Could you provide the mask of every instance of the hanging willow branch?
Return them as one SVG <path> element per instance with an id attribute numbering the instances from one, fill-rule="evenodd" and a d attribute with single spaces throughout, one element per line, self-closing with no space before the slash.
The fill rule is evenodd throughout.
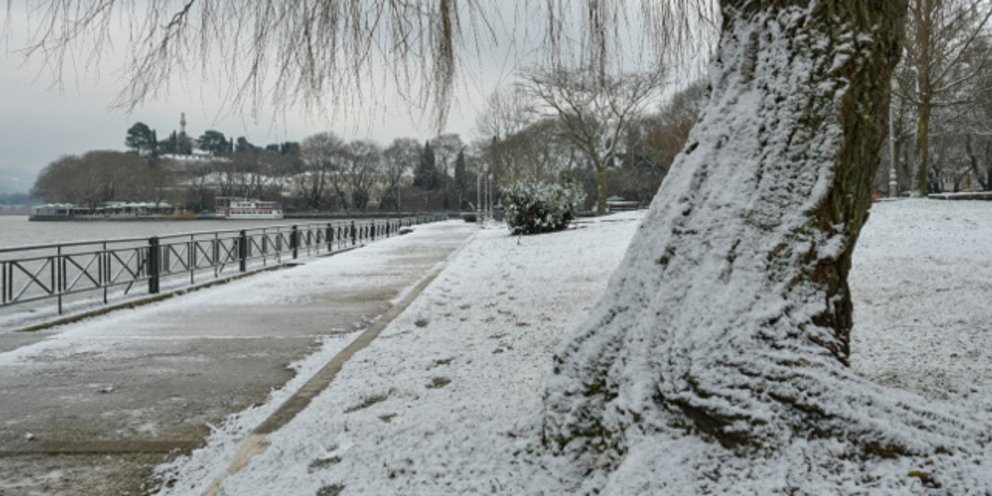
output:
<path id="1" fill-rule="evenodd" d="M 112 48 L 121 28 L 128 34 L 127 60 L 116 105 L 130 110 L 165 91 L 173 77 L 196 67 L 230 83 L 225 90 L 232 105 L 257 109 L 266 103 L 278 108 L 298 104 L 308 108 L 338 108 L 346 97 L 356 103 L 370 95 L 374 72 L 382 70 L 413 106 L 433 109 L 438 124 L 446 118 L 460 58 L 466 52 L 481 53 L 480 46 L 509 43 L 504 33 L 517 33 L 518 26 L 498 25 L 501 20 L 535 22 L 539 49 L 556 65 L 570 57 L 605 73 L 611 65 L 621 65 L 621 44 L 634 32 L 641 36 L 639 42 L 661 61 L 678 62 L 709 41 L 718 23 L 718 9 L 712 0 L 546 0 L 544 4 L 523 1 L 425 0 L 24 0 L 29 37 L 23 52 L 29 57 L 43 60 L 57 84 L 62 82 L 66 72 L 78 66 L 90 67 Z M 7 0 L 7 24 L 18 0 Z"/>

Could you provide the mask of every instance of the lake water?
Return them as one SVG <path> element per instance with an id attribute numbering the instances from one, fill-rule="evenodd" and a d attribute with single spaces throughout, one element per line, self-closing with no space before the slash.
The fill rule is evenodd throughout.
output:
<path id="1" fill-rule="evenodd" d="M 94 221 L 72 222 L 29 222 L 27 216 L 0 216 L 0 247 L 19 246 L 81 241 L 159 236 L 181 233 L 252 228 L 279 225 L 301 224 L 320 221 L 312 221 L 293 219 L 267 220 L 237 220 L 153 221 Z"/>

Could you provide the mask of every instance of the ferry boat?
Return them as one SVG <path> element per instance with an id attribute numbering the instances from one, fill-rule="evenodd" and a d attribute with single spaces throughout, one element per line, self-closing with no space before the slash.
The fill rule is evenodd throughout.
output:
<path id="1" fill-rule="evenodd" d="M 216 200 L 216 217 L 219 218 L 236 220 L 267 219 L 283 219 L 283 210 L 279 202 L 275 202 L 233 197 L 218 197 Z"/>

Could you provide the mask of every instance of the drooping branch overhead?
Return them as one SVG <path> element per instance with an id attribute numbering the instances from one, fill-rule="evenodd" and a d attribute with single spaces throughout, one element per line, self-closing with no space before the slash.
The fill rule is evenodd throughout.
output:
<path id="1" fill-rule="evenodd" d="M 230 84 L 228 97 L 234 106 L 250 105 L 254 110 L 262 105 L 336 106 L 343 98 L 367 98 L 374 76 L 391 82 L 413 106 L 433 108 L 439 123 L 445 119 L 456 73 L 466 55 L 480 55 L 485 48 L 518 41 L 514 36 L 533 37 L 551 61 L 576 56 L 586 65 L 605 71 L 622 59 L 622 47 L 636 42 L 665 60 L 678 60 L 684 55 L 707 51 L 697 48 L 711 43 L 719 12 L 713 0 L 587 0 L 583 2 L 562 0 L 497 2 L 441 0 L 102 0 L 94 2 L 78 0 L 24 0 L 29 34 L 25 53 L 44 60 L 59 82 L 65 70 L 85 54 L 88 65 L 108 51 L 121 48 L 117 32 L 127 32 L 127 60 L 118 105 L 129 109 L 164 92 L 173 76 L 198 68 Z M 11 16 L 16 0 L 7 0 L 7 23 Z"/>

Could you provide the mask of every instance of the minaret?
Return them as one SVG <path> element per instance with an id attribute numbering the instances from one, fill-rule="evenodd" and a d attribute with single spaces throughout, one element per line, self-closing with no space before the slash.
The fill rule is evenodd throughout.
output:
<path id="1" fill-rule="evenodd" d="M 180 133 L 183 135 L 187 134 L 186 133 L 186 125 L 187 123 L 184 112 L 181 112 L 180 127 Z"/>

